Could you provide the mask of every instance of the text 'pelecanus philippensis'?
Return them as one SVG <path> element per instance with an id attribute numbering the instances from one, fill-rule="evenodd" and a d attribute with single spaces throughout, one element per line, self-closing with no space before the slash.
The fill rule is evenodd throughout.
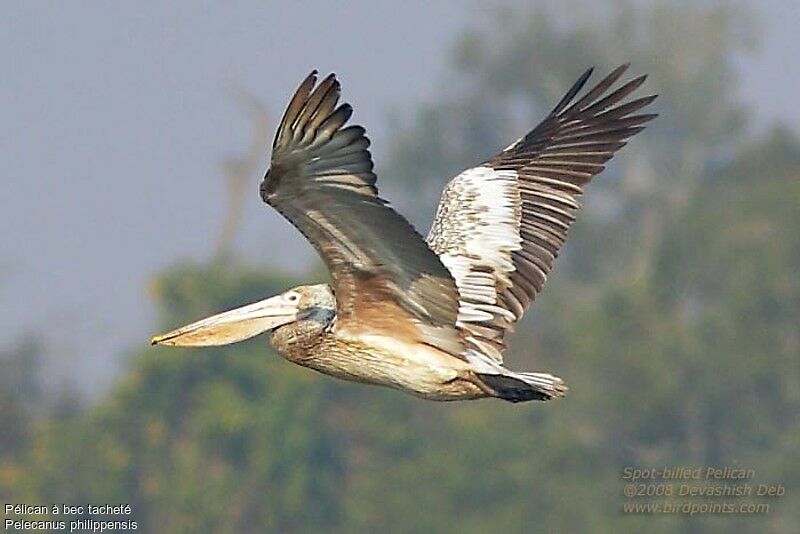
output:
<path id="1" fill-rule="evenodd" d="M 353 111 L 349 104 L 338 105 L 341 85 L 332 74 L 317 85 L 316 71 L 301 82 L 283 117 L 274 140 L 270 167 L 260 186 L 261 198 L 288 219 L 314 245 L 330 272 L 333 284 L 301 286 L 259 302 L 216 315 L 153 338 L 154 345 L 203 346 L 230 344 L 268 331 L 273 346 L 290 361 L 345 380 L 392 387 L 432 400 L 459 400 L 494 397 L 510 401 L 544 400 L 565 395 L 563 380 L 546 373 L 513 372 L 502 365 L 507 334 L 541 290 L 577 213 L 582 189 L 620 148 L 656 114 L 636 114 L 656 97 L 626 98 L 646 80 L 644 75 L 610 90 L 628 67 L 623 64 L 578 99 L 592 69 L 583 74 L 551 112 L 537 127 L 493 158 L 456 176 L 445 188 L 431 229 L 426 240 L 379 196 L 365 129 L 356 125 L 345 126 Z"/>

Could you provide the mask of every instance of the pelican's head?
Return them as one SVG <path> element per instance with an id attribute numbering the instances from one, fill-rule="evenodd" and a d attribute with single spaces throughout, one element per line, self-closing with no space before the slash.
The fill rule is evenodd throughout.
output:
<path id="1" fill-rule="evenodd" d="M 274 297 L 215 315 L 152 338 L 150 343 L 177 346 L 220 346 L 242 341 L 267 331 L 272 331 L 282 326 L 303 320 L 316 320 L 322 322 L 330 321 L 335 309 L 335 300 L 331 289 L 326 283 L 308 286 L 299 286 Z"/>

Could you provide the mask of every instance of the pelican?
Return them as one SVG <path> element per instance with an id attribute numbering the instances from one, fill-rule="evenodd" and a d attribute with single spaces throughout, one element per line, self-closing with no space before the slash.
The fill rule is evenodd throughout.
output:
<path id="1" fill-rule="evenodd" d="M 628 98 L 647 78 L 641 75 L 611 90 L 629 66 L 623 64 L 578 98 L 593 69 L 586 70 L 539 125 L 491 159 L 460 173 L 445 186 L 429 235 L 424 238 L 378 194 L 369 141 L 362 125 L 346 125 L 354 111 L 348 103 L 339 104 L 340 84 L 333 73 L 317 84 L 317 70 L 304 79 L 289 103 L 274 137 L 270 166 L 260 185 L 260 197 L 284 216 L 313 244 L 330 273 L 331 283 L 295 287 L 282 294 L 209 317 L 151 339 L 153 344 L 180 346 L 213 346 L 231 344 L 268 331 L 272 346 L 289 361 L 344 380 L 395 388 L 429 400 L 448 401 L 493 397 L 512 402 L 561 398 L 567 389 L 561 379 L 548 373 L 515 372 L 502 365 L 507 336 L 541 290 L 577 213 L 583 188 L 614 154 L 656 114 L 636 114 L 657 97 Z"/>

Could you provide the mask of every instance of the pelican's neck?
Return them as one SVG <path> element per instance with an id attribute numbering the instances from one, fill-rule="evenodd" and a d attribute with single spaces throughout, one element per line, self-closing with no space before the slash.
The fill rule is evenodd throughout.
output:
<path id="1" fill-rule="evenodd" d="M 272 333 L 270 339 L 272 346 L 286 358 L 292 361 L 312 356 L 311 351 L 328 335 L 335 316 L 335 308 L 314 308 L 313 312 L 307 317 L 275 329 Z"/>

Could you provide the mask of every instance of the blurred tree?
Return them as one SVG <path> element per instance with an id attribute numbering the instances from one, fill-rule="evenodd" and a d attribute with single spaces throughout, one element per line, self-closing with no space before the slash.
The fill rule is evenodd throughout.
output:
<path id="1" fill-rule="evenodd" d="M 279 361 L 261 339 L 234 347 L 190 351 L 152 348 L 135 358 L 130 371 L 102 406 L 77 424 L 65 425 L 55 421 L 36 437 L 27 457 L 33 486 L 29 491 L 43 502 L 97 503 L 122 502 L 131 504 L 142 529 L 148 532 L 240 532 L 263 528 L 273 531 L 290 531 L 296 524 L 318 528 L 336 521 L 337 483 L 343 476 L 329 404 L 327 384 L 310 374 Z M 244 268 L 227 270 L 214 263 L 207 267 L 184 264 L 157 278 L 151 289 L 158 299 L 164 325 L 171 326 L 264 295 L 281 291 L 294 282 L 288 276 L 258 273 Z"/>
<path id="2" fill-rule="evenodd" d="M 31 430 L 31 423 L 35 412 L 41 409 L 43 396 L 38 367 L 40 350 L 36 338 L 28 337 L 16 345 L 0 352 L 0 428 L 4 429 L 0 436 L 0 458 L 16 454 L 25 446 Z"/>

